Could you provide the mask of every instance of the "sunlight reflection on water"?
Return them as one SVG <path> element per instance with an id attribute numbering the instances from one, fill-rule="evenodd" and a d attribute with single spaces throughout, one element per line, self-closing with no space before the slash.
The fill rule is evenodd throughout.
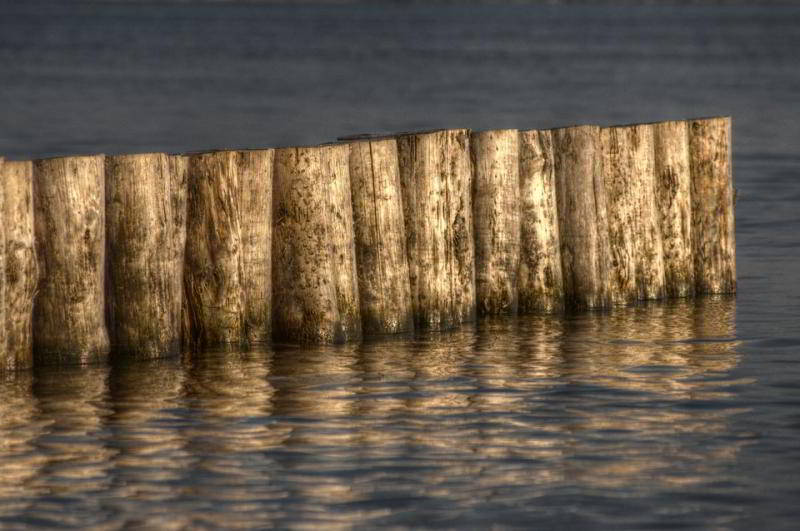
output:
<path id="1" fill-rule="evenodd" d="M 511 516 L 528 519 L 569 509 L 570 518 L 615 518 L 615 503 L 635 503 L 624 494 L 636 491 L 638 501 L 689 488 L 716 489 L 745 442 L 730 425 L 732 416 L 745 410 L 727 388 L 749 384 L 729 374 L 738 364 L 734 299 L 712 298 L 644 306 L 568 317 L 540 316 L 486 320 L 464 330 L 345 346 L 310 349 L 286 347 L 248 352 L 210 352 L 177 360 L 36 371 L 5 376 L 0 399 L 0 428 L 4 435 L 0 455 L 0 521 L 55 524 L 167 527 L 269 523 L 278 526 L 374 524 L 408 524 L 410 506 L 455 525 L 485 508 L 507 507 Z M 619 522 L 637 522 L 634 511 Z"/>

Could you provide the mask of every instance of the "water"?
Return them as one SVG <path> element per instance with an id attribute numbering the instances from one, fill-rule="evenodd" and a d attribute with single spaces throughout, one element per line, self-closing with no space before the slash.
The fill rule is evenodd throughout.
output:
<path id="1" fill-rule="evenodd" d="M 60 154 L 285 145 L 325 141 L 342 134 L 438 127 L 546 127 L 584 122 L 621 123 L 717 114 L 734 115 L 739 296 L 663 303 L 567 317 L 541 316 L 489 320 L 449 333 L 313 349 L 278 346 L 246 353 L 209 352 L 189 359 L 16 373 L 0 375 L 0 528 L 53 527 L 101 528 L 376 527 L 485 528 L 489 526 L 792 528 L 800 517 L 800 238 L 800 105 L 796 105 L 800 82 L 800 9 L 767 7 L 722 8 L 505 6 L 312 6 L 28 3 L 0 3 L 0 151 L 14 158 Z"/>

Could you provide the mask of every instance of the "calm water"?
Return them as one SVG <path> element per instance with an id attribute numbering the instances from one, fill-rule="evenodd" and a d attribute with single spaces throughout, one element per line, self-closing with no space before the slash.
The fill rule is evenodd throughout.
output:
<path id="1" fill-rule="evenodd" d="M 319 349 L 279 347 L 244 353 L 208 353 L 188 359 L 0 375 L 0 527 L 188 528 L 271 526 L 284 528 L 393 527 L 485 528 L 489 526 L 791 528 L 800 520 L 800 229 L 800 9 L 764 8 L 430 7 L 306 7 L 154 5 L 0 3 L 0 151 L 16 158 L 82 152 L 121 152 L 297 144 L 328 140 L 341 134 L 437 127 L 547 127 L 582 122 L 619 123 L 716 114 L 734 115 L 740 296 L 681 301 L 575 316 L 487 320 L 452 333 Z"/>

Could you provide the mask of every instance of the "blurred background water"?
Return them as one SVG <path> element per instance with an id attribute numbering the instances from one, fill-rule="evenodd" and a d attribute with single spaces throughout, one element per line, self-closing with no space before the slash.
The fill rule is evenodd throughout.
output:
<path id="1" fill-rule="evenodd" d="M 99 152 L 177 151 L 219 147 L 262 147 L 323 142 L 345 134 L 442 127 L 539 128 L 582 123 L 615 124 L 722 114 L 734 116 L 739 294 L 570 316 L 539 316 L 486 320 L 453 332 L 312 349 L 277 346 L 250 352 L 209 352 L 179 360 L 0 374 L 0 527 L 188 528 L 235 527 L 413 527 L 484 528 L 488 526 L 793 528 L 800 517 L 800 156 L 800 9 L 789 7 L 609 6 L 365 4 L 316 5 L 0 2 L 0 152 L 12 158 Z"/>

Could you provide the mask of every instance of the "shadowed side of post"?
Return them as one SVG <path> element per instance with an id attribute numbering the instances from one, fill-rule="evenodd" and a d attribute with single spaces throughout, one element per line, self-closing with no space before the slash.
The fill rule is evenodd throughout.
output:
<path id="1" fill-rule="evenodd" d="M 564 310 L 564 290 L 561 259 L 552 139 L 550 131 L 520 131 L 519 148 L 520 210 L 521 224 L 518 288 L 519 313 L 554 312 Z"/>
<path id="2" fill-rule="evenodd" d="M 105 317 L 105 262 L 106 244 L 104 155 L 39 159 L 33 164 L 35 236 L 40 275 L 39 289 L 35 298 L 33 320 L 34 358 L 36 364 L 63 363 L 83 363 L 106 358 L 109 351 L 109 340 Z"/>

